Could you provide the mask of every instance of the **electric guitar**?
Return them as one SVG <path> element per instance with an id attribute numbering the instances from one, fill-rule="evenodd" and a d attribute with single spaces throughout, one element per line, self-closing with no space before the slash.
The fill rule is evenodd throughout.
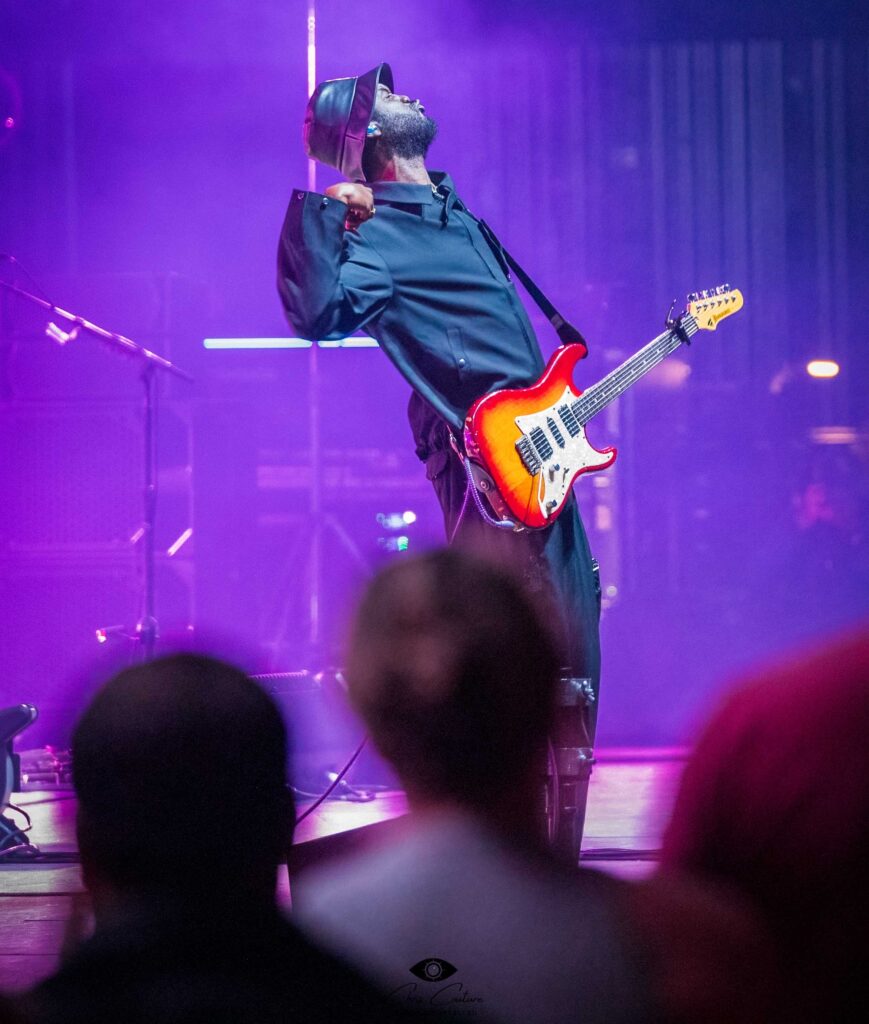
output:
<path id="1" fill-rule="evenodd" d="M 575 480 L 583 473 L 604 469 L 616 459 L 616 448 L 595 449 L 586 438 L 585 425 L 622 393 L 700 330 L 715 330 L 719 322 L 743 308 L 742 292 L 724 285 L 712 290 L 689 295 L 686 311 L 666 324 L 668 329 L 594 385 L 581 392 L 575 389 L 571 378 L 575 364 L 587 351 L 580 343 L 562 346 L 554 353 L 540 379 L 531 387 L 494 391 L 474 402 L 465 419 L 464 442 L 468 471 L 506 527 L 511 520 L 514 529 L 541 528 L 551 524 L 563 509 Z"/>

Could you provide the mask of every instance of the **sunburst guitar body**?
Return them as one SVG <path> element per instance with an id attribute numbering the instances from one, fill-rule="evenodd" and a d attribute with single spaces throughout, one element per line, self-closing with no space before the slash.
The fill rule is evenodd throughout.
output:
<path id="1" fill-rule="evenodd" d="M 550 525 L 564 508 L 576 480 L 585 473 L 608 468 L 616 458 L 616 448 L 595 449 L 585 435 L 588 421 L 672 352 L 689 341 L 699 330 L 714 330 L 721 320 L 742 308 L 743 298 L 739 291 L 726 286 L 690 295 L 686 310 L 675 320 L 669 321 L 667 330 L 589 389 L 579 392 L 572 381 L 575 364 L 587 354 L 584 346 L 577 344 L 563 346 L 554 353 L 540 379 L 530 387 L 495 391 L 477 400 L 467 414 L 464 433 L 465 454 L 472 464 L 474 480 L 504 523 L 511 519 L 515 529 L 538 529 Z"/>

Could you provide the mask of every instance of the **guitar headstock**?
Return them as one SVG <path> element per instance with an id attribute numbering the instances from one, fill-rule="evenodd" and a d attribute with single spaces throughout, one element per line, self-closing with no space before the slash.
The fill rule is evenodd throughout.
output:
<path id="1" fill-rule="evenodd" d="M 699 329 L 704 330 L 715 330 L 719 322 L 725 318 L 739 311 L 743 306 L 743 295 L 738 289 L 732 289 L 726 284 L 713 289 L 688 295 L 687 314 L 693 317 Z"/>

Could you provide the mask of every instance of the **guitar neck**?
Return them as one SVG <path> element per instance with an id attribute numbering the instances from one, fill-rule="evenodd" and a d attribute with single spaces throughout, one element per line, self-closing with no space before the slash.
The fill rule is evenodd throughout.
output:
<path id="1" fill-rule="evenodd" d="M 657 337 L 587 390 L 571 405 L 571 410 L 581 424 L 585 424 L 685 342 L 686 338 L 696 333 L 699 327 L 693 316 L 682 317 L 680 331 L 668 330 Z"/>

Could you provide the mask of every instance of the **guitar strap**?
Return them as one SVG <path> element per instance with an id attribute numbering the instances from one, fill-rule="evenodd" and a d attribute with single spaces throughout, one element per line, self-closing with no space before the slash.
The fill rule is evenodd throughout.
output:
<path id="1" fill-rule="evenodd" d="M 495 252 L 501 256 L 522 284 L 530 296 L 551 323 L 563 344 L 581 344 L 588 353 L 588 345 L 583 335 L 574 325 L 561 316 L 555 307 L 533 280 L 503 245 L 485 221 L 477 220 L 484 237 Z"/>
<path id="2" fill-rule="evenodd" d="M 563 344 L 581 344 L 588 353 L 588 345 L 583 335 L 574 325 L 561 316 L 555 307 L 533 280 L 503 245 L 494 232 L 485 221 L 476 217 L 467 207 L 458 196 L 453 193 L 455 207 L 466 213 L 476 221 L 484 237 L 500 263 L 512 270 L 532 299 L 538 306 L 552 325 Z"/>

